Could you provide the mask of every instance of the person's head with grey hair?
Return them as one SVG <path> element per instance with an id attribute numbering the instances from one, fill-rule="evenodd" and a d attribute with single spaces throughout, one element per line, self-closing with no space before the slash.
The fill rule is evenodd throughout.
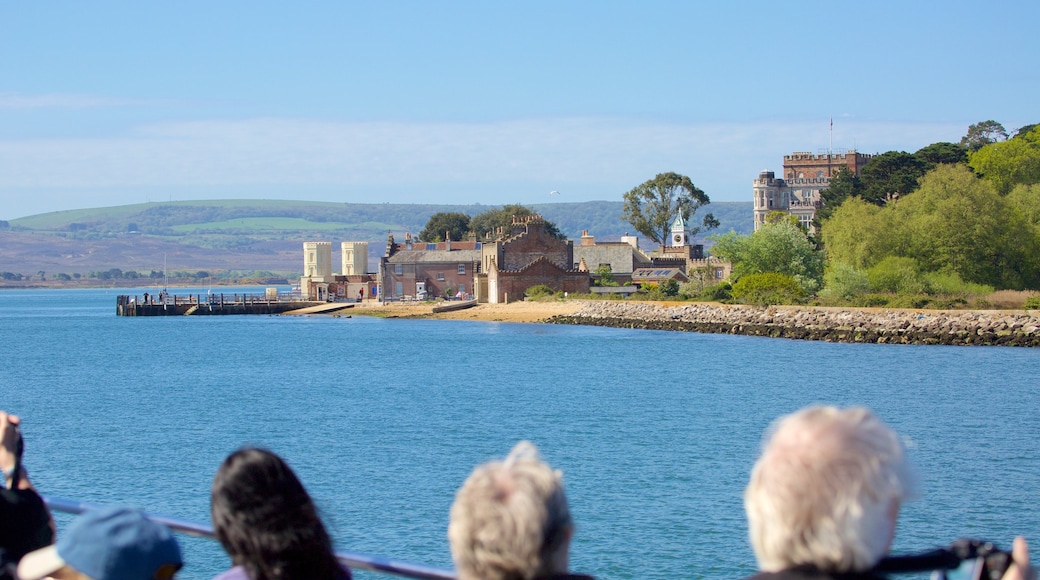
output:
<path id="1" fill-rule="evenodd" d="M 566 576 L 570 540 L 573 532 L 573 525 L 562 483 L 562 474 L 541 461 L 536 447 L 527 441 L 520 441 L 505 460 L 486 463 L 477 467 L 458 491 L 451 509 L 448 534 L 459 580 L 526 580 Z"/>
<path id="2" fill-rule="evenodd" d="M 775 572 L 798 567 L 809 567 L 828 572 L 863 572 L 871 569 L 889 551 L 901 502 L 912 493 L 912 476 L 901 441 L 895 432 L 865 408 L 855 407 L 844 409 L 816 405 L 776 420 L 768 433 L 762 454 L 753 468 L 745 496 L 750 538 L 760 569 L 765 572 Z"/>

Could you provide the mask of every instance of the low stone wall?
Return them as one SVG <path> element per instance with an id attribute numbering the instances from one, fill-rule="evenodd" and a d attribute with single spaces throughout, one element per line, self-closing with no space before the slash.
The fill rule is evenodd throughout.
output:
<path id="1" fill-rule="evenodd" d="M 730 334 L 838 342 L 863 343 L 970 345 L 1040 346 L 1040 320 L 1035 311 L 937 311 L 827 308 L 811 307 L 762 307 L 698 304 L 669 306 L 647 303 L 603 301 L 588 301 L 572 315 L 547 318 L 548 323 Z"/>

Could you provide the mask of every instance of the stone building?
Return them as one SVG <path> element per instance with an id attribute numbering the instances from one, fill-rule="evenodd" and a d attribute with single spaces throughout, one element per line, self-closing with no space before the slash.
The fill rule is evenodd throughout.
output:
<path id="1" fill-rule="evenodd" d="M 651 257 L 639 248 L 637 236 L 624 235 L 619 242 L 598 242 L 586 229 L 582 234 L 579 245 L 573 247 L 572 269 L 578 269 L 583 261 L 588 270 L 593 273 L 602 266 L 609 267 L 614 280 L 620 283 L 625 283 L 631 279 L 632 272 L 641 267 L 648 267 L 652 265 Z"/>
<path id="2" fill-rule="evenodd" d="M 754 228 L 756 232 L 765 222 L 769 212 L 780 211 L 796 216 L 801 224 L 813 232 L 813 221 L 821 202 L 820 192 L 828 187 L 831 178 L 835 176 L 840 168 L 846 167 L 855 175 L 859 175 L 860 171 L 872 156 L 852 150 L 835 153 L 813 154 L 806 152 L 797 152 L 784 156 L 783 177 L 777 178 L 773 171 L 763 170 L 753 182 L 754 208 Z"/>

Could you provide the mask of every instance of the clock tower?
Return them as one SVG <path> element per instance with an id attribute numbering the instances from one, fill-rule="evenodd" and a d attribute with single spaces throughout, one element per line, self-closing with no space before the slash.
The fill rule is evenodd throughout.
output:
<path id="1" fill-rule="evenodd" d="M 673 222 L 671 228 L 671 232 L 669 240 L 669 247 L 687 247 L 690 243 L 690 236 L 686 223 L 681 214 L 679 214 Z"/>

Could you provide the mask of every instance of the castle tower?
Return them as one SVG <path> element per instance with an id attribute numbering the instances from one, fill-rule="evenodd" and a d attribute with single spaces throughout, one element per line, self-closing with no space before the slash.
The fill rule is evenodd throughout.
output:
<path id="1" fill-rule="evenodd" d="M 341 275 L 367 274 L 368 266 L 368 242 L 341 242 Z"/>
<path id="2" fill-rule="evenodd" d="M 327 277 L 332 275 L 331 256 L 331 242 L 304 242 L 303 246 L 304 250 L 304 276 L 309 277 Z"/>
<path id="3" fill-rule="evenodd" d="M 765 222 L 766 217 L 770 211 L 787 211 L 789 203 L 788 196 L 786 192 L 786 182 L 782 179 L 776 179 L 773 171 L 763 170 L 753 182 L 754 208 L 754 230 L 757 231 Z"/>

